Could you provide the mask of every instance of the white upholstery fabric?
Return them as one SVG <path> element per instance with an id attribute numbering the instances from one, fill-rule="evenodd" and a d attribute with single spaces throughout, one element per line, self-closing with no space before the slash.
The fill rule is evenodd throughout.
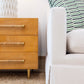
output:
<path id="1" fill-rule="evenodd" d="M 68 52 L 73 53 L 77 53 L 75 54 L 80 53 L 84 54 L 84 29 L 76 29 L 78 30 L 74 30 L 68 33 L 67 36 L 67 44 Z"/>
<path id="2" fill-rule="evenodd" d="M 62 8 L 57 7 L 55 8 L 53 8 L 50 10 L 48 23 L 47 34 L 47 50 L 48 48 L 47 53 L 48 53 L 46 61 L 46 84 L 84 84 L 84 54 L 67 54 L 66 56 L 66 13 L 65 9 L 61 7 Z M 81 40 L 82 39 L 78 40 L 81 41 Z M 77 45 L 79 45 L 78 43 Z"/>
<path id="3" fill-rule="evenodd" d="M 63 60 L 66 53 L 66 12 L 64 8 L 60 7 L 54 7 L 56 8 L 51 8 L 49 16 L 48 24 L 47 35 L 47 44 L 48 42 L 47 47 L 48 54 L 50 57 L 52 65 L 53 64 L 60 63 L 58 62 L 62 63 Z"/>
<path id="4" fill-rule="evenodd" d="M 65 59 L 65 64 L 72 65 L 84 65 L 84 54 L 67 54 L 64 59 Z"/>
<path id="5" fill-rule="evenodd" d="M 46 84 L 50 83 L 49 82 L 49 73 L 50 67 L 53 63 L 54 64 L 58 63 L 59 65 L 59 63 L 62 64 L 64 60 L 63 60 L 66 53 L 66 28 L 65 30 L 66 26 L 66 12 L 64 8 L 60 7 L 61 8 L 55 7 L 57 8 L 51 8 L 50 12 L 49 13 L 48 23 L 47 36 L 47 50 L 48 54 L 46 58 L 46 69 L 45 67 L 46 71 Z"/>
<path id="6" fill-rule="evenodd" d="M 50 80 L 50 84 L 84 84 L 84 66 L 80 66 L 68 65 L 52 65 L 51 67 Z"/>
<path id="7" fill-rule="evenodd" d="M 46 80 L 46 84 L 49 84 L 50 79 L 49 81 L 50 75 L 49 77 L 50 73 L 50 68 L 51 64 L 50 66 L 50 60 L 48 56 L 46 58 L 46 65 L 45 70 Z"/>

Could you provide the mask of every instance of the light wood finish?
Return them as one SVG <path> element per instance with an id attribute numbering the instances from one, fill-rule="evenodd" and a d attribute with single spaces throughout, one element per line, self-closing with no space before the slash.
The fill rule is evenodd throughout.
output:
<path id="1" fill-rule="evenodd" d="M 26 26 L 24 25 L 0 25 L 0 28 L 24 28 Z"/>
<path id="2" fill-rule="evenodd" d="M 10 53 L 6 52 L 8 53 L 0 53 L 0 69 L 38 69 L 38 54 L 36 53 L 30 53 L 32 52 L 28 53 Z M 5 61 L 8 60 L 9 60 L 9 62 Z M 4 61 L 3 62 L 3 60 L 4 60 Z M 13 61 L 14 60 L 16 61 Z M 19 61 L 19 62 L 18 63 L 18 61 Z"/>
<path id="3" fill-rule="evenodd" d="M 36 18 L 0 18 L 0 69 L 27 69 L 28 73 L 28 78 L 30 78 L 30 70 L 33 69 L 38 69 L 38 19 Z"/>
<path id="4" fill-rule="evenodd" d="M 7 27 L 2 27 L 4 26 L 0 27 L 0 35 L 4 34 L 9 35 L 38 35 L 38 19 L 36 18 L 0 18 L 0 25 L 4 25 L 5 26 L 6 24 Z M 20 26 L 19 27 L 19 29 L 17 25 L 23 25 L 24 25 L 24 28 L 21 27 L 20 29 Z M 7 25 L 16 25 L 12 27 L 13 26 L 9 26 L 9 28 Z M 14 27 L 15 27 L 15 28 L 14 29 Z"/>
<path id="5" fill-rule="evenodd" d="M 28 80 L 30 77 L 30 70 L 29 69 L 27 70 Z"/>
<path id="6" fill-rule="evenodd" d="M 8 52 L 11 51 L 11 52 L 14 52 L 15 51 L 15 52 L 38 52 L 38 36 L 0 36 L 0 42 L 1 42 L 1 45 L 0 45 L 0 52 L 3 52 L 4 51 L 4 52 Z M 19 43 L 22 42 L 20 46 L 19 44 L 15 45 L 16 44 L 16 41 L 18 43 L 19 42 Z M 8 44 L 8 45 L 5 45 L 5 44 Z M 24 45 L 22 45 L 23 43 Z M 14 45 L 13 44 L 14 43 Z M 13 42 L 13 43 L 12 43 Z M 2 45 L 3 44 L 3 45 Z M 11 45 L 12 44 L 12 45 Z"/>

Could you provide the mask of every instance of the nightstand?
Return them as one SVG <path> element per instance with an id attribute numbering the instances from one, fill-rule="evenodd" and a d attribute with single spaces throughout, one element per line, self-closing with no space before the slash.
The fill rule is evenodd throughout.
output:
<path id="1" fill-rule="evenodd" d="M 27 69 L 28 73 L 28 79 L 30 76 L 30 70 L 33 69 L 38 69 L 38 19 L 36 18 L 0 18 L 0 69 Z"/>

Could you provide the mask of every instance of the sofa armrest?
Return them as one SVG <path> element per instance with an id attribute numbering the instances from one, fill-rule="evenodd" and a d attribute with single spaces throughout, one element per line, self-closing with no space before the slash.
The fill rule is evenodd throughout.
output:
<path id="1" fill-rule="evenodd" d="M 48 56 L 50 60 L 51 64 L 56 64 L 63 63 L 64 60 L 63 60 L 66 53 L 66 12 L 65 8 L 61 7 L 53 7 L 55 8 L 51 8 L 50 11 L 48 20 L 47 35 L 47 47 L 48 51 L 47 49 L 48 53 Z"/>

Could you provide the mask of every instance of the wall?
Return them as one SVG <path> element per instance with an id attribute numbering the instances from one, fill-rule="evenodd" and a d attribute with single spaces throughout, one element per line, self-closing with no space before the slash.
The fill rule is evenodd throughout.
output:
<path id="1" fill-rule="evenodd" d="M 46 49 L 46 30 L 47 16 L 47 12 L 49 8 L 48 1 L 49 0 L 18 0 L 18 17 L 25 18 L 39 18 L 39 30 L 38 28 L 39 32 L 39 56 L 46 56 L 46 52 L 47 54 Z"/>

